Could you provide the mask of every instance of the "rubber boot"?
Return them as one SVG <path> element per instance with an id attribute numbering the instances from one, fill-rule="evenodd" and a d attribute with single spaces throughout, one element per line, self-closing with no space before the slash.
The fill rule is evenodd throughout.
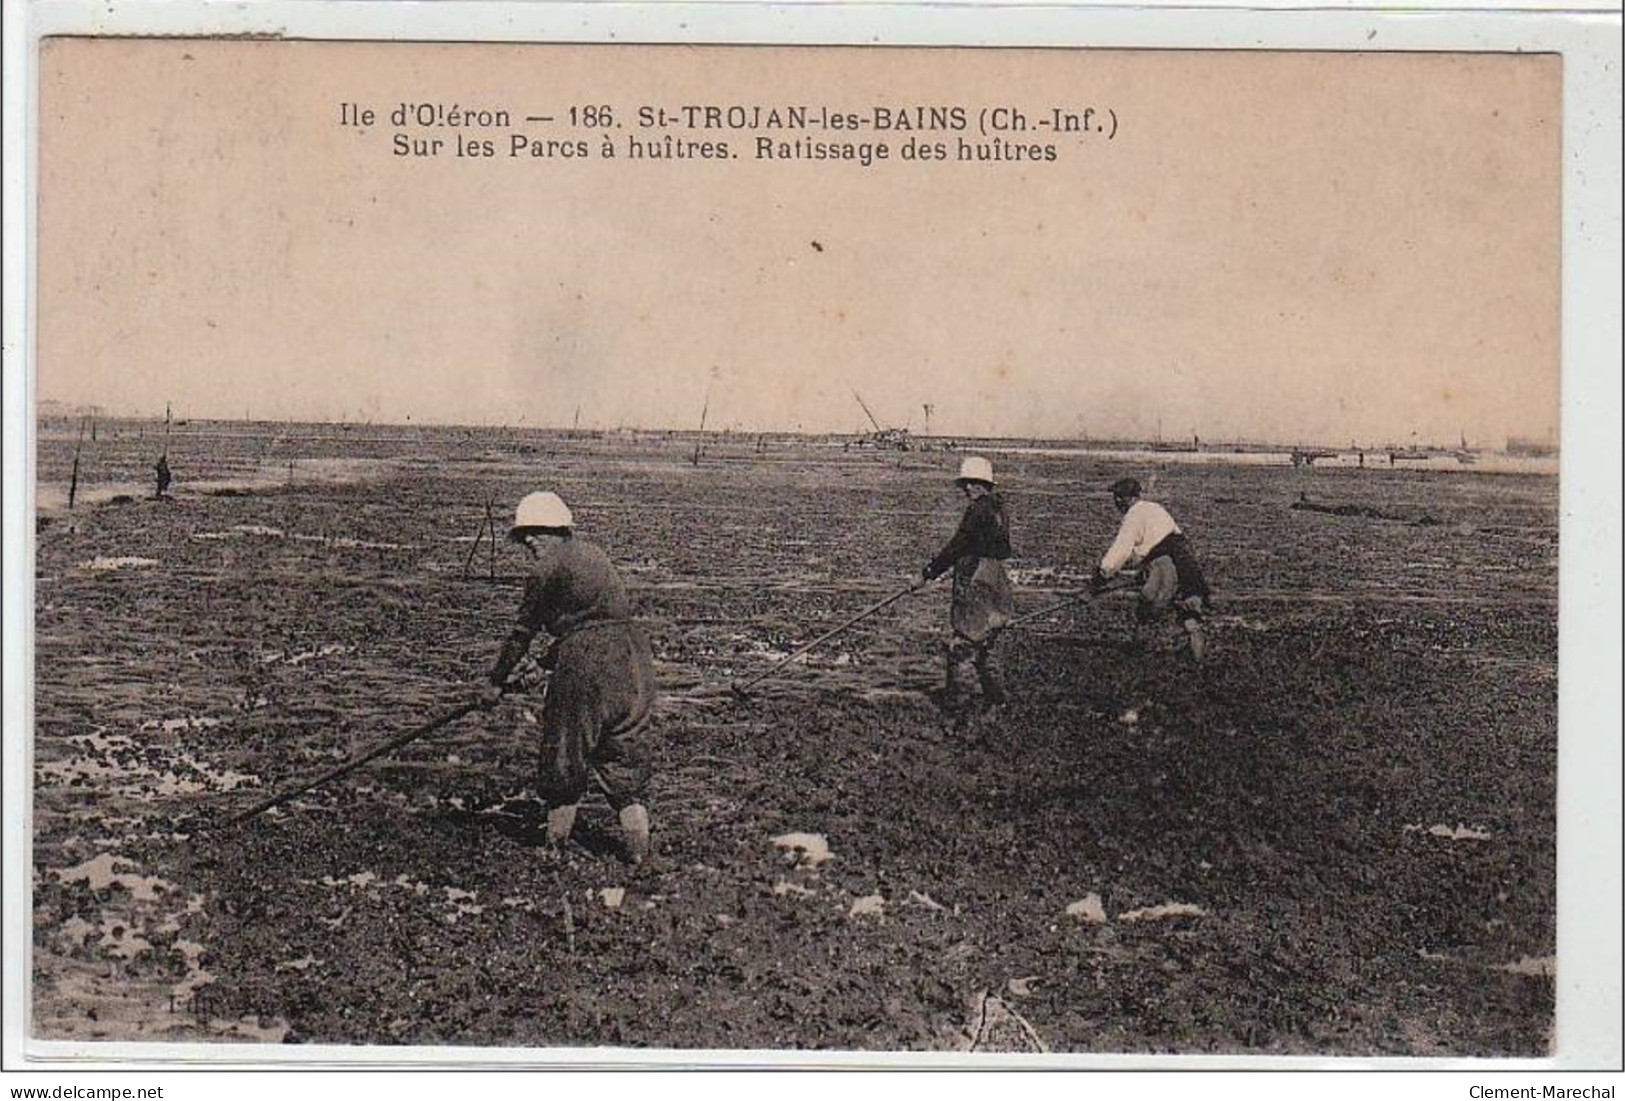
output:
<path id="1" fill-rule="evenodd" d="M 965 640 L 956 638 L 948 647 L 946 659 L 946 677 L 944 697 L 944 709 L 956 724 L 962 724 L 966 720 L 976 701 L 980 664 L 977 647 Z"/>
<path id="2" fill-rule="evenodd" d="M 953 658 L 950 654 L 944 659 L 945 675 L 942 685 L 931 692 L 930 696 L 943 716 L 951 716 L 955 709 L 955 702 L 958 695 L 958 680 Z"/>
<path id="3" fill-rule="evenodd" d="M 547 840 L 554 849 L 562 848 L 569 839 L 574 827 L 577 811 L 577 804 L 572 803 L 550 808 L 547 817 Z"/>
<path id="4" fill-rule="evenodd" d="M 619 811 L 619 820 L 622 831 L 628 859 L 631 864 L 640 864 L 648 857 L 650 849 L 650 819 L 646 808 L 640 804 L 631 804 Z"/>
<path id="5" fill-rule="evenodd" d="M 1187 623 L 1185 627 L 1193 659 L 1198 663 L 1202 662 L 1206 656 L 1207 644 L 1201 622 L 1193 620 Z"/>
<path id="6" fill-rule="evenodd" d="M 979 651 L 975 662 L 984 703 L 989 708 L 995 709 L 1008 701 L 1008 691 L 1002 670 L 990 647 L 984 647 Z"/>

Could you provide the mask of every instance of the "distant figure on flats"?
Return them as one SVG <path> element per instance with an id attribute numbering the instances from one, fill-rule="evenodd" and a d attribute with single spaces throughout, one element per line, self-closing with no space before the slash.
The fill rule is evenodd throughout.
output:
<path id="1" fill-rule="evenodd" d="M 634 619 L 625 583 L 603 549 L 575 535 L 573 517 L 564 502 L 552 492 L 536 492 L 520 501 L 509 537 L 524 547 L 533 560 L 516 622 L 477 698 L 484 707 L 494 706 L 538 633 L 545 632 L 554 641 L 540 665 L 551 670 L 550 683 L 531 690 L 546 695 L 540 706 L 540 760 L 538 794 L 548 808 L 547 837 L 556 849 L 572 835 L 580 799 L 595 781 L 618 816 L 629 862 L 641 863 L 650 851 L 650 819 L 644 801 L 649 772 L 638 740 L 647 727 L 654 698 L 654 673 L 649 639 Z M 525 709 L 525 730 L 538 721 L 533 709 Z"/>
<path id="2" fill-rule="evenodd" d="M 167 459 L 167 455 L 161 455 L 155 464 L 156 484 L 155 498 L 161 499 L 165 497 L 172 482 L 172 474 Z"/>
<path id="3" fill-rule="evenodd" d="M 1013 590 L 1004 563 L 1011 555 L 1009 520 L 1004 501 L 996 489 L 991 462 L 982 457 L 965 457 L 955 481 L 969 501 L 955 534 L 923 569 L 922 576 L 930 581 L 953 569 L 950 621 L 953 634 L 946 653 L 946 703 L 956 713 L 969 703 L 973 676 L 979 684 L 983 703 L 994 707 L 1008 699 L 1005 682 L 993 649 L 1000 633 L 1013 617 Z"/>
<path id="4" fill-rule="evenodd" d="M 1135 478 L 1121 478 L 1110 487 L 1116 509 L 1124 516 L 1118 534 L 1094 572 L 1090 591 L 1097 593 L 1105 588 L 1109 579 L 1126 569 L 1143 566 L 1144 579 L 1136 609 L 1137 620 L 1142 624 L 1151 625 L 1172 612 L 1183 626 L 1193 656 L 1199 663 L 1206 655 L 1206 641 L 1202 625 L 1211 597 L 1209 587 L 1185 535 L 1165 507 L 1142 498 L 1142 487 Z"/>

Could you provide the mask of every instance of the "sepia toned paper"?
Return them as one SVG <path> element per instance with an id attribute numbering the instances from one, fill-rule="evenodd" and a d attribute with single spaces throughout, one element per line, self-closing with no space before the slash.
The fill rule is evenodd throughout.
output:
<path id="1" fill-rule="evenodd" d="M 1363 446 L 1556 441 L 1562 64 L 1558 56 L 1019 50 L 923 50 L 60 40 L 45 43 L 42 59 L 40 393 L 49 399 L 158 407 L 164 390 L 198 416 L 574 424 L 691 427 L 707 380 L 718 382 L 714 426 L 824 432 L 868 427 L 849 390 L 860 379 L 883 419 L 924 429 L 923 403 L 946 433 L 1062 438 L 1198 437 Z"/>
<path id="2" fill-rule="evenodd" d="M 361 1062 L 416 1048 L 481 1062 L 782 1059 L 813 1053 L 923 1065 L 1085 1066 L 1092 1057 L 1543 1060 L 1557 1038 L 1560 459 L 1563 454 L 1565 58 L 1558 52 L 344 41 L 59 35 L 39 41 L 34 349 L 35 531 L 30 1043 L 81 1057 L 105 1044 L 198 1045 L 274 1061 L 303 1045 L 334 1045 Z M 606 549 L 652 642 L 658 697 L 645 739 L 656 858 L 629 867 L 613 800 L 590 794 L 565 852 L 545 844 L 535 762 L 550 673 L 541 643 L 496 711 L 462 706 L 503 645 L 526 591 L 522 499 L 544 489 L 568 501 L 577 535 Z M 983 694 L 968 710 L 944 700 L 965 633 L 931 564 L 960 524 L 970 459 L 986 459 L 1009 509 L 1013 610 L 992 632 L 1008 702 Z M 1177 518 L 1214 590 L 1199 616 L 1211 654 L 1192 650 L 1189 616 L 1148 614 L 1139 585 L 1085 597 L 1121 521 L 1108 487 L 1128 476 Z M 418 729 L 423 735 L 259 814 L 261 801 Z"/>

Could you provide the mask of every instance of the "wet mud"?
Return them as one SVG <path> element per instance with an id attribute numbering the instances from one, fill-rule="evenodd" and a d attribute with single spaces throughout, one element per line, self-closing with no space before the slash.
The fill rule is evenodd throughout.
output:
<path id="1" fill-rule="evenodd" d="M 500 437 L 427 431 L 370 440 L 348 433 L 171 441 L 174 499 L 60 508 L 42 492 L 36 563 L 32 1033 L 38 1039 L 889 1051 L 1536 1055 L 1549 1044 L 1555 979 L 1556 483 L 1551 477 L 1180 464 L 1139 473 L 1186 526 L 1216 591 L 1209 663 L 1191 666 L 1174 631 L 1138 629 L 1126 594 L 1035 618 L 998 642 L 1014 700 L 994 712 L 946 716 L 939 703 L 947 585 L 903 599 L 739 696 L 727 690 L 913 578 L 957 522 L 956 457 L 710 443 L 697 467 L 685 442 Z M 654 641 L 663 698 L 650 734 L 656 858 L 637 870 L 621 863 L 615 814 L 590 799 L 568 850 L 546 850 L 522 699 L 471 717 L 233 828 L 230 814 L 455 706 L 489 665 L 512 618 L 523 562 L 505 545 L 491 571 L 464 569 L 489 494 L 508 505 L 544 484 L 566 496 L 583 530 L 622 563 Z M 1116 521 L 1103 489 L 1121 463 L 1051 453 L 998 459 L 1012 516 L 1019 612 L 1046 608 L 1083 586 Z M 134 482 L 152 462 L 140 436 L 104 442 L 80 481 Z M 1305 492 L 1439 524 L 1362 524 L 1285 507 Z M 66 485 L 72 441 L 41 440 L 40 478 Z"/>

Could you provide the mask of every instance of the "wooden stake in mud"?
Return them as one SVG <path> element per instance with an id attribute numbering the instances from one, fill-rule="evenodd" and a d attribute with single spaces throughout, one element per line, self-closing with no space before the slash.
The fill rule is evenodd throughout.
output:
<path id="1" fill-rule="evenodd" d="M 463 570 L 463 578 L 467 581 L 472 561 L 476 554 L 485 536 L 487 529 L 486 522 L 482 521 L 476 532 L 476 536 L 465 559 Z"/>
<path id="2" fill-rule="evenodd" d="M 475 538 L 465 559 L 462 576 L 467 580 L 472 562 L 482 542 L 489 536 L 490 541 L 489 558 L 489 573 L 491 580 L 495 581 L 495 566 L 497 537 L 493 510 L 494 500 L 488 495 L 486 499 L 484 516 Z"/>
<path id="3" fill-rule="evenodd" d="M 919 580 L 879 602 L 867 608 L 801 647 L 767 670 L 744 682 L 730 686 L 730 690 L 737 696 L 744 697 L 747 689 L 777 674 L 789 665 L 819 645 L 868 617 L 880 611 L 924 586 L 927 582 Z"/>
<path id="4" fill-rule="evenodd" d="M 709 400 L 711 390 L 708 384 L 702 408 L 702 413 L 699 423 L 698 435 L 692 460 L 693 465 L 698 466 L 702 455 L 706 419 L 708 414 Z"/>
<path id="5" fill-rule="evenodd" d="M 172 475 L 168 462 L 168 455 L 171 421 L 171 406 L 166 402 L 166 413 L 164 443 L 163 451 L 155 466 L 156 484 L 155 499 L 163 499 L 172 481 Z"/>
<path id="6" fill-rule="evenodd" d="M 497 539 L 496 524 L 494 516 L 494 498 L 488 494 L 485 507 L 486 523 L 489 540 L 488 567 L 489 565 L 489 580 L 494 581 L 496 577 L 496 563 Z"/>
<path id="7" fill-rule="evenodd" d="M 470 702 L 458 706 L 419 726 L 388 740 L 332 769 L 252 806 L 227 820 L 227 825 L 235 825 L 282 804 L 316 787 L 343 776 L 376 758 L 417 740 L 479 709 L 481 705 L 477 702 Z"/>
<path id="8" fill-rule="evenodd" d="M 68 507 L 70 511 L 74 506 L 79 475 L 81 454 L 85 428 L 85 419 L 81 418 L 73 459 L 68 498 Z"/>

